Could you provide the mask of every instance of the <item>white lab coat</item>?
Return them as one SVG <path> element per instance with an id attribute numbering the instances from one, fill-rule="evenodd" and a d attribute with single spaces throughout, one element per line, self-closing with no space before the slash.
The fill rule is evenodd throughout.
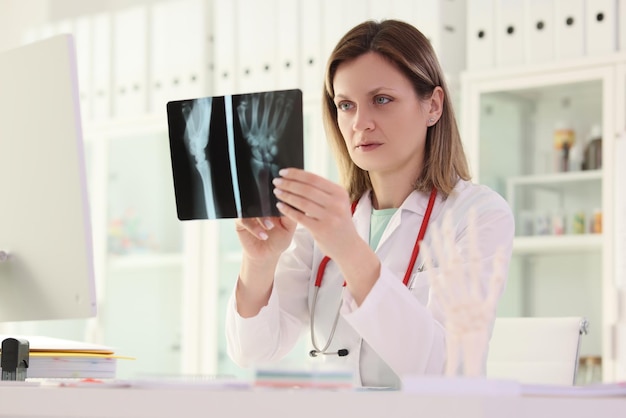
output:
<path id="1" fill-rule="evenodd" d="M 413 192 L 392 217 L 381 238 L 376 251 L 382 265 L 379 278 L 359 308 L 347 290 L 342 287 L 344 280 L 333 261 L 327 265 L 323 283 L 319 291 L 315 316 L 316 339 L 319 348 L 326 344 L 338 307 L 341 315 L 329 352 L 346 347 L 350 354 L 344 357 L 324 356 L 319 361 L 336 362 L 338 367 L 352 367 L 359 383 L 368 386 L 385 386 L 398 387 L 402 375 L 442 374 L 446 360 L 444 314 L 430 289 L 427 271 L 419 272 L 417 267 L 422 264 L 423 254 L 419 255 L 414 270 L 410 292 L 402 282 L 427 205 L 429 193 Z M 292 245 L 280 258 L 269 303 L 254 317 L 244 319 L 237 313 L 234 291 L 228 306 L 226 327 L 228 354 L 238 365 L 246 367 L 271 363 L 284 357 L 294 346 L 303 331 L 309 332 L 309 316 L 316 272 L 323 256 L 307 230 L 298 227 Z M 498 247 L 503 247 L 505 255 L 504 268 L 508 271 L 514 233 L 514 220 L 508 203 L 490 188 L 460 180 L 448 198 L 437 197 L 424 240 L 428 246 L 433 225 L 440 225 L 446 212 L 451 211 L 457 246 L 464 260 L 468 260 L 469 246 L 467 230 L 468 214 L 471 207 L 477 210 L 477 246 L 482 259 L 481 281 L 486 289 L 492 272 L 492 261 Z M 353 221 L 360 236 L 368 242 L 371 210 L 371 196 L 367 193 L 360 199 L 353 216 Z M 435 258 L 434 269 L 439 264 Z"/>

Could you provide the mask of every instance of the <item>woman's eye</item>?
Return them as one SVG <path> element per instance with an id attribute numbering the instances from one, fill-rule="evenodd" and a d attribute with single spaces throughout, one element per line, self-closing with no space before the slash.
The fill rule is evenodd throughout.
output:
<path id="1" fill-rule="evenodd" d="M 385 104 L 391 101 L 392 100 L 387 97 L 381 96 L 379 96 L 375 98 L 375 103 L 378 104 Z"/>
<path id="2" fill-rule="evenodd" d="M 352 107 L 352 105 L 348 102 L 340 102 L 337 107 L 341 110 L 344 111 L 350 110 Z"/>

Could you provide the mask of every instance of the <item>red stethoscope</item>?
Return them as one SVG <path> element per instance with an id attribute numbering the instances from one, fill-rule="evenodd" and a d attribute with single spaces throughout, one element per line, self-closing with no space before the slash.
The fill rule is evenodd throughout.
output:
<path id="1" fill-rule="evenodd" d="M 325 345 L 322 349 L 318 348 L 315 337 L 314 324 L 316 305 L 318 293 L 322 283 L 325 270 L 328 263 L 331 259 L 326 255 L 320 263 L 316 277 L 312 305 L 312 309 L 310 315 L 310 327 L 311 341 L 314 349 L 309 352 L 310 357 L 316 357 L 320 354 L 329 355 L 347 356 L 349 352 L 348 349 L 340 349 L 334 352 L 327 351 L 332 341 L 338 322 L 341 305 L 341 302 L 336 313 L 329 337 Z M 424 238 L 431 214 L 433 209 L 437 194 L 436 188 L 433 188 L 430 195 L 427 208 L 421 224 L 419 232 L 414 245 L 410 261 L 403 279 L 403 284 L 407 287 L 420 250 L 420 243 Z M 353 215 L 358 202 L 352 202 L 351 209 Z M 343 285 L 345 288 L 345 281 Z"/>

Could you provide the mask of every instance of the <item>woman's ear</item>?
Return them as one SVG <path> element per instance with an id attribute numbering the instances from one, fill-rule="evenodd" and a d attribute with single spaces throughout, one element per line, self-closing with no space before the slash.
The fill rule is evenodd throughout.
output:
<path id="1" fill-rule="evenodd" d="M 427 107 L 428 111 L 428 126 L 431 126 L 437 123 L 442 114 L 445 95 L 443 90 L 440 86 L 436 86 L 433 90 L 431 97 L 427 101 L 429 107 Z"/>

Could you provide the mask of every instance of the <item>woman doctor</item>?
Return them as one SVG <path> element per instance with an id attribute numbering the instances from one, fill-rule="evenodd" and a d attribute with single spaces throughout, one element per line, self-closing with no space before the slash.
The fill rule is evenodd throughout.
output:
<path id="1" fill-rule="evenodd" d="M 414 27 L 400 21 L 388 20 L 380 22 L 368 21 L 354 27 L 337 44 L 327 63 L 323 105 L 325 128 L 337 158 L 343 185 L 339 185 L 312 173 L 294 168 L 283 169 L 273 183 L 283 217 L 237 220 L 236 227 L 243 249 L 243 261 L 227 314 L 227 339 L 229 356 L 240 366 L 253 366 L 278 361 L 292 349 L 305 329 L 311 334 L 311 355 L 337 362 L 337 367 L 352 367 L 361 385 L 398 388 L 403 375 L 442 374 L 446 361 L 445 313 L 429 285 L 428 275 L 435 271 L 422 271 L 424 254 L 419 255 L 419 242 L 431 245 L 429 231 L 442 223 L 444 212 L 451 215 L 455 244 L 464 264 L 469 264 L 468 212 L 476 211 L 476 246 L 480 257 L 480 281 L 487 288 L 497 248 L 504 248 L 504 273 L 508 270 L 515 224 L 508 204 L 488 187 L 472 184 L 442 69 L 428 39 Z M 437 270 L 438 261 L 433 257 L 433 270 Z"/>

